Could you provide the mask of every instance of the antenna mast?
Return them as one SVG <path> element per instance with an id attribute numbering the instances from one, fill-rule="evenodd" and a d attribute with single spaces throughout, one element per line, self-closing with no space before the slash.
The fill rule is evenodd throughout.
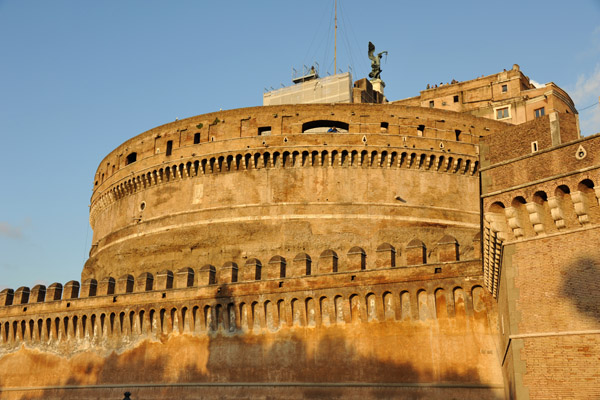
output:
<path id="1" fill-rule="evenodd" d="M 334 76 L 337 72 L 337 0 L 335 0 L 335 22 L 334 27 L 335 25 L 334 34 Z"/>

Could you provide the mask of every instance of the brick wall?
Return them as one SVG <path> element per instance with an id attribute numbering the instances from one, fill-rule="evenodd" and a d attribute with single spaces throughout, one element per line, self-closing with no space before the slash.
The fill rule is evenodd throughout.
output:
<path id="1" fill-rule="evenodd" d="M 547 115 L 519 125 L 508 127 L 501 132 L 482 138 L 482 165 L 489 165 L 515 158 L 532 154 L 532 142 L 537 141 L 538 152 L 552 147 L 552 142 L 550 126 L 550 115 Z M 577 117 L 572 114 L 558 114 L 560 127 L 561 143 L 565 143 L 570 142 L 579 138 L 577 123 Z"/>

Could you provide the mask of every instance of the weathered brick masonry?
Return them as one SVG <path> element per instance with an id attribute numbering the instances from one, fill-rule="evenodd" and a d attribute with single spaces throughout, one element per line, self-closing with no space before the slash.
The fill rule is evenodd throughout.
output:
<path id="1" fill-rule="evenodd" d="M 528 135 L 517 141 L 520 153 L 493 137 L 485 138 L 482 144 L 482 195 L 485 214 L 484 245 L 487 249 L 487 268 L 493 267 L 494 241 L 502 242 L 502 257 L 496 259 L 499 288 L 497 293 L 503 354 L 502 364 L 507 384 L 507 397 L 536 399 L 559 398 L 595 398 L 600 396 L 600 283 L 598 276 L 600 261 L 600 228 L 599 190 L 595 183 L 600 180 L 599 135 L 551 145 L 550 117 L 546 120 L 522 125 L 522 129 Z M 571 136 L 573 127 L 564 129 L 566 124 L 575 124 L 571 115 L 559 114 L 561 132 Z M 532 152 L 526 144 L 527 140 L 543 143 L 538 152 Z M 520 130 L 513 128 L 513 134 L 518 135 Z"/>
<path id="2" fill-rule="evenodd" d="M 413 398 L 417 399 L 586 398 L 599 394 L 598 240 L 600 160 L 597 155 L 600 136 L 579 139 L 576 114 L 558 111 L 519 125 L 443 110 L 397 104 L 323 104 L 256 107 L 210 113 L 163 125 L 128 140 L 105 157 L 96 171 L 90 209 L 93 244 L 80 281 L 6 289 L 0 293 L 0 398 L 5 399 L 116 399 L 129 390 L 133 399 L 308 398 Z M 525 78 L 516 67 L 511 73 L 513 86 Z M 443 88 L 443 95 L 455 99 L 451 89 Z M 500 81 L 494 88 L 505 101 Z"/>

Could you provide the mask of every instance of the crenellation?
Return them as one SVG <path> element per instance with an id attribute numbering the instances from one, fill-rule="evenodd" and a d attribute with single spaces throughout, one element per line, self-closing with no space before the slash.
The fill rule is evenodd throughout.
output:
<path id="1" fill-rule="evenodd" d="M 175 288 L 186 288 L 194 286 L 195 274 L 193 268 L 188 267 L 184 267 L 176 271 L 175 278 Z"/>
<path id="2" fill-rule="evenodd" d="M 94 297 L 96 296 L 97 291 L 98 287 L 98 283 L 96 279 L 91 278 L 84 280 L 81 286 L 81 298 Z"/>
<path id="3" fill-rule="evenodd" d="M 33 303 L 44 302 L 46 299 L 46 286 L 41 284 L 38 284 L 31 288 L 30 293 L 30 297 L 29 302 Z"/>
<path id="4" fill-rule="evenodd" d="M 201 285 L 214 285 L 216 282 L 216 268 L 212 265 L 204 265 L 200 270 L 198 274 L 198 284 Z"/>
<path id="5" fill-rule="evenodd" d="M 75 299 L 79 298 L 80 285 L 79 281 L 71 280 L 64 285 L 63 295 L 63 299 L 67 300 L 71 299 Z"/>
<path id="6" fill-rule="evenodd" d="M 240 273 L 239 273 L 241 282 L 242 281 L 262 280 L 262 265 L 261 261 L 256 258 L 249 258 L 245 263 Z"/>
<path id="7" fill-rule="evenodd" d="M 308 254 L 304 253 L 298 253 L 294 258 L 292 262 L 290 267 L 286 271 L 286 277 L 292 278 L 293 277 L 299 277 L 308 276 L 313 273 L 312 268 L 312 259 Z"/>
<path id="8" fill-rule="evenodd" d="M 115 287 L 115 294 L 122 294 L 129 293 L 133 292 L 134 288 L 134 277 L 130 274 L 126 274 L 121 276 L 116 280 Z"/>
<path id="9" fill-rule="evenodd" d="M 135 277 L 134 287 L 134 291 L 136 292 L 140 292 L 153 290 L 154 279 L 153 275 L 147 272 L 145 272 L 138 275 L 136 279 Z"/>
<path id="10" fill-rule="evenodd" d="M 25 286 L 21 287 L 20 287 L 14 292 L 13 303 L 18 305 L 23 304 L 27 304 L 29 301 L 30 290 L 29 287 L 23 287 Z"/>
<path id="11" fill-rule="evenodd" d="M 99 282 L 98 289 L 98 296 L 111 295 L 115 293 L 115 289 L 116 283 L 115 279 L 111 277 L 105 277 Z"/>
<path id="12" fill-rule="evenodd" d="M 229 261 L 224 264 L 218 271 L 217 278 L 217 283 L 234 283 L 238 281 L 238 265 L 234 262 Z"/>
<path id="13" fill-rule="evenodd" d="M 409 242 L 406 246 L 406 261 L 408 265 L 421 265 L 427 263 L 427 249 L 424 243 L 420 240 L 415 238 Z"/>
<path id="14" fill-rule="evenodd" d="M 12 305 L 13 303 L 14 294 L 14 290 L 12 289 L 7 288 L 0 291 L 0 306 L 5 306 Z"/>

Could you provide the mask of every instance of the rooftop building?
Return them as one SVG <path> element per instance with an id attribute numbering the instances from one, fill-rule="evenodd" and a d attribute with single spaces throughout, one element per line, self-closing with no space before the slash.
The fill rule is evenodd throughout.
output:
<path id="1" fill-rule="evenodd" d="M 573 101 L 566 92 L 552 82 L 547 83 L 540 87 L 536 87 L 527 76 L 522 73 L 519 66 L 515 64 L 512 69 L 462 82 L 443 83 L 430 85 L 417 96 L 392 102 L 396 104 L 435 108 L 458 112 L 466 112 L 476 116 L 503 121 L 513 124 L 520 124 L 543 116 L 553 112 L 577 114 Z"/>

